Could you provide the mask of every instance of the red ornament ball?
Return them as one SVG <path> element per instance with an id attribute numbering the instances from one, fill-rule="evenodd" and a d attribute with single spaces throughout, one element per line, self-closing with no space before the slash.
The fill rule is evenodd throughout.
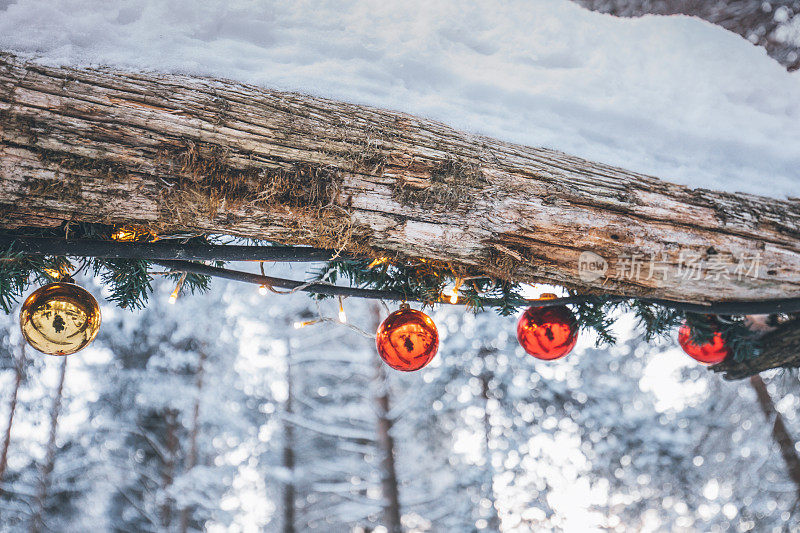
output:
<path id="1" fill-rule="evenodd" d="M 681 347 L 689 356 L 698 361 L 705 364 L 716 364 L 721 362 L 731 354 L 730 349 L 726 345 L 719 332 L 715 332 L 712 340 L 702 345 L 697 345 L 691 341 L 691 329 L 687 324 L 683 324 L 679 330 L 678 340 Z"/>
<path id="2" fill-rule="evenodd" d="M 437 329 L 432 319 L 422 312 L 411 309 L 406 306 L 388 316 L 379 327 L 376 336 L 376 346 L 381 359 L 392 368 L 402 371 L 417 371 L 429 363 L 437 353 L 439 341 Z"/>
<path id="3" fill-rule="evenodd" d="M 534 306 L 527 309 L 520 318 L 517 327 L 517 337 L 520 344 L 527 353 L 538 359 L 547 360 L 554 360 L 565 356 L 571 351 L 577 342 L 578 330 L 578 324 L 572 312 L 565 306 L 546 306 L 538 307 Z"/>

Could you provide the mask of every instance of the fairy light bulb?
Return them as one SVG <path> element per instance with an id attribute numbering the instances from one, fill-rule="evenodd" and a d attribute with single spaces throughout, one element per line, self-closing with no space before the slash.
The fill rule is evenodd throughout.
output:
<path id="1" fill-rule="evenodd" d="M 61 279 L 68 274 L 65 271 L 57 269 L 47 268 L 43 268 L 44 272 L 52 279 L 57 280 Z"/>
<path id="2" fill-rule="evenodd" d="M 451 292 L 450 298 L 449 300 L 451 304 L 458 304 L 458 291 L 463 281 L 461 278 L 456 278 L 454 286 Z"/>
<path id="3" fill-rule="evenodd" d="M 119 242 L 130 242 L 136 240 L 136 232 L 129 228 L 125 227 L 121 227 L 114 231 L 111 236 L 112 240 Z"/>
<path id="4" fill-rule="evenodd" d="M 184 272 L 179 279 L 179 280 L 174 289 L 170 295 L 168 300 L 169 304 L 175 304 L 178 298 L 180 290 L 185 281 L 187 273 Z"/>
<path id="5" fill-rule="evenodd" d="M 368 265 L 367 269 L 371 269 L 375 267 L 383 264 L 387 262 L 388 261 L 388 257 L 380 257 L 375 259 Z"/>
<path id="6" fill-rule="evenodd" d="M 142 228 L 134 226 L 118 226 L 111 235 L 111 239 L 118 242 L 141 242 L 154 241 L 159 240 L 157 236 Z"/>
<path id="7" fill-rule="evenodd" d="M 344 324 L 348 321 L 347 320 L 346 314 L 343 307 L 343 301 L 341 297 L 339 297 L 339 307 L 338 318 L 340 323 Z"/>
<path id="8" fill-rule="evenodd" d="M 261 284 L 258 289 L 258 293 L 262 296 L 266 296 L 268 294 L 268 290 L 266 286 L 266 285 Z"/>

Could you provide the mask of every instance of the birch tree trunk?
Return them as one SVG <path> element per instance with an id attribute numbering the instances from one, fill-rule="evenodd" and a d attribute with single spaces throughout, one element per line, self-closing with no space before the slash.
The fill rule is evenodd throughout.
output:
<path id="1" fill-rule="evenodd" d="M 786 427 L 782 417 L 775 407 L 766 385 L 760 376 L 756 375 L 750 378 L 750 383 L 756 393 L 759 404 L 768 422 L 773 422 L 773 438 L 778 446 L 787 468 L 787 473 L 794 484 L 798 499 L 800 499 L 800 458 L 797 453 L 795 446 L 795 442 L 791 437 Z"/>
<path id="2" fill-rule="evenodd" d="M 483 422 L 484 444 L 484 455 L 486 463 L 484 480 L 486 484 L 484 496 L 488 496 L 490 504 L 488 511 L 487 530 L 492 531 L 500 531 L 500 521 L 497 509 L 494 485 L 495 469 L 492 460 L 492 447 L 491 449 L 492 427 L 489 411 L 490 396 L 489 379 L 484 366 L 484 373 L 480 376 L 481 384 L 481 394 L 484 404 Z M 487 357 L 484 352 L 482 357 Z"/>
<path id="3" fill-rule="evenodd" d="M 10 444 L 12 427 L 16 409 L 19 390 L 21 386 L 25 365 L 25 346 L 24 342 L 20 341 L 19 348 L 19 354 L 14 357 L 15 373 L 14 385 L 13 385 L 9 402 L 9 412 L 5 431 L 4 435 L 2 451 L 0 451 L 0 495 L 3 491 L 2 484 L 7 466 L 8 455 Z"/>
<path id="4" fill-rule="evenodd" d="M 178 450 L 179 444 L 177 432 L 178 428 L 177 411 L 173 409 L 167 409 L 164 415 L 165 431 L 165 440 L 164 445 L 165 453 L 163 469 L 161 474 L 162 490 L 164 494 L 164 499 L 160 507 L 160 515 L 161 525 L 165 530 L 169 530 L 172 522 L 174 500 L 167 495 L 175 477 Z"/>
<path id="5" fill-rule="evenodd" d="M 41 533 L 44 528 L 44 517 L 50 482 L 51 475 L 54 468 L 56 455 L 56 438 L 64 387 L 66 369 L 68 357 L 62 356 L 58 381 L 50 413 L 50 425 L 45 460 L 42 466 L 35 503 L 35 511 L 31 518 L 30 533 Z"/>
<path id="6" fill-rule="evenodd" d="M 384 525 L 389 533 L 402 533 L 401 512 L 399 492 L 399 484 L 396 469 L 394 454 L 394 441 L 391 435 L 390 400 L 384 365 L 376 356 L 374 361 L 375 371 L 374 385 L 375 389 L 375 402 L 377 418 L 377 442 L 379 449 L 381 474 L 381 483 L 383 502 Z M 380 325 L 380 307 L 376 304 L 371 304 L 374 321 L 373 330 L 377 331 Z"/>
<path id="7" fill-rule="evenodd" d="M 289 476 L 289 481 L 284 484 L 283 497 L 283 533 L 295 533 L 295 482 L 294 425 L 288 420 L 284 420 L 283 425 L 284 435 L 282 463 Z M 287 395 L 284 409 L 291 419 L 293 413 L 292 358 L 291 341 L 287 337 L 286 342 L 287 351 L 286 362 L 286 373 Z"/>
<path id="8" fill-rule="evenodd" d="M 205 349 L 201 347 L 199 353 L 198 369 L 196 376 L 196 392 L 197 396 L 193 405 L 192 418 L 189 439 L 189 452 L 186 459 L 185 470 L 188 474 L 194 468 L 197 463 L 197 444 L 199 429 L 199 417 L 200 405 L 203 388 L 204 369 L 206 358 L 206 353 Z M 189 525 L 191 510 L 188 506 L 181 509 L 179 531 L 182 533 L 187 533 Z"/>
<path id="9" fill-rule="evenodd" d="M 456 131 L 442 124 L 393 112 L 217 80 L 94 69 L 54 68 L 27 63 L 8 54 L 0 56 L 0 228 L 56 225 L 65 220 L 141 224 L 155 231 L 213 232 L 386 255 L 444 260 L 468 274 L 483 273 L 514 281 L 545 281 L 583 290 L 693 302 L 776 298 L 800 295 L 800 202 L 689 188 L 541 148 L 531 148 Z M 583 256 L 585 268 L 593 265 L 600 271 L 578 271 L 582 251 L 600 256 Z"/>

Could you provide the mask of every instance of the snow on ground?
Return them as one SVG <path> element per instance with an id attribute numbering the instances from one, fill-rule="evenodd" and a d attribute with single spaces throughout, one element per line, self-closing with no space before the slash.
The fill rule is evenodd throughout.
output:
<path id="1" fill-rule="evenodd" d="M 49 64 L 105 64 L 128 68 L 209 75 L 403 111 L 443 121 L 457 128 L 524 144 L 549 147 L 692 186 L 784 197 L 800 195 L 800 73 L 791 74 L 741 37 L 699 20 L 683 17 L 651 17 L 620 19 L 587 11 L 565 0 L 521 0 L 473 2 L 446 0 L 288 2 L 244 0 L 209 1 L 181 0 L 0 0 L 0 48 L 30 54 Z"/>

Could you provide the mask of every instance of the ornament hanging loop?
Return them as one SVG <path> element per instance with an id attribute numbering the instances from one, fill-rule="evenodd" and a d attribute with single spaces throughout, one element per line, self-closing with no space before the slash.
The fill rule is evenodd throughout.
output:
<path id="1" fill-rule="evenodd" d="M 73 278 L 66 266 L 62 264 L 63 265 L 59 265 L 58 269 L 54 268 L 45 268 L 44 270 L 49 278 L 53 280 L 52 282 L 75 283 Z"/>

